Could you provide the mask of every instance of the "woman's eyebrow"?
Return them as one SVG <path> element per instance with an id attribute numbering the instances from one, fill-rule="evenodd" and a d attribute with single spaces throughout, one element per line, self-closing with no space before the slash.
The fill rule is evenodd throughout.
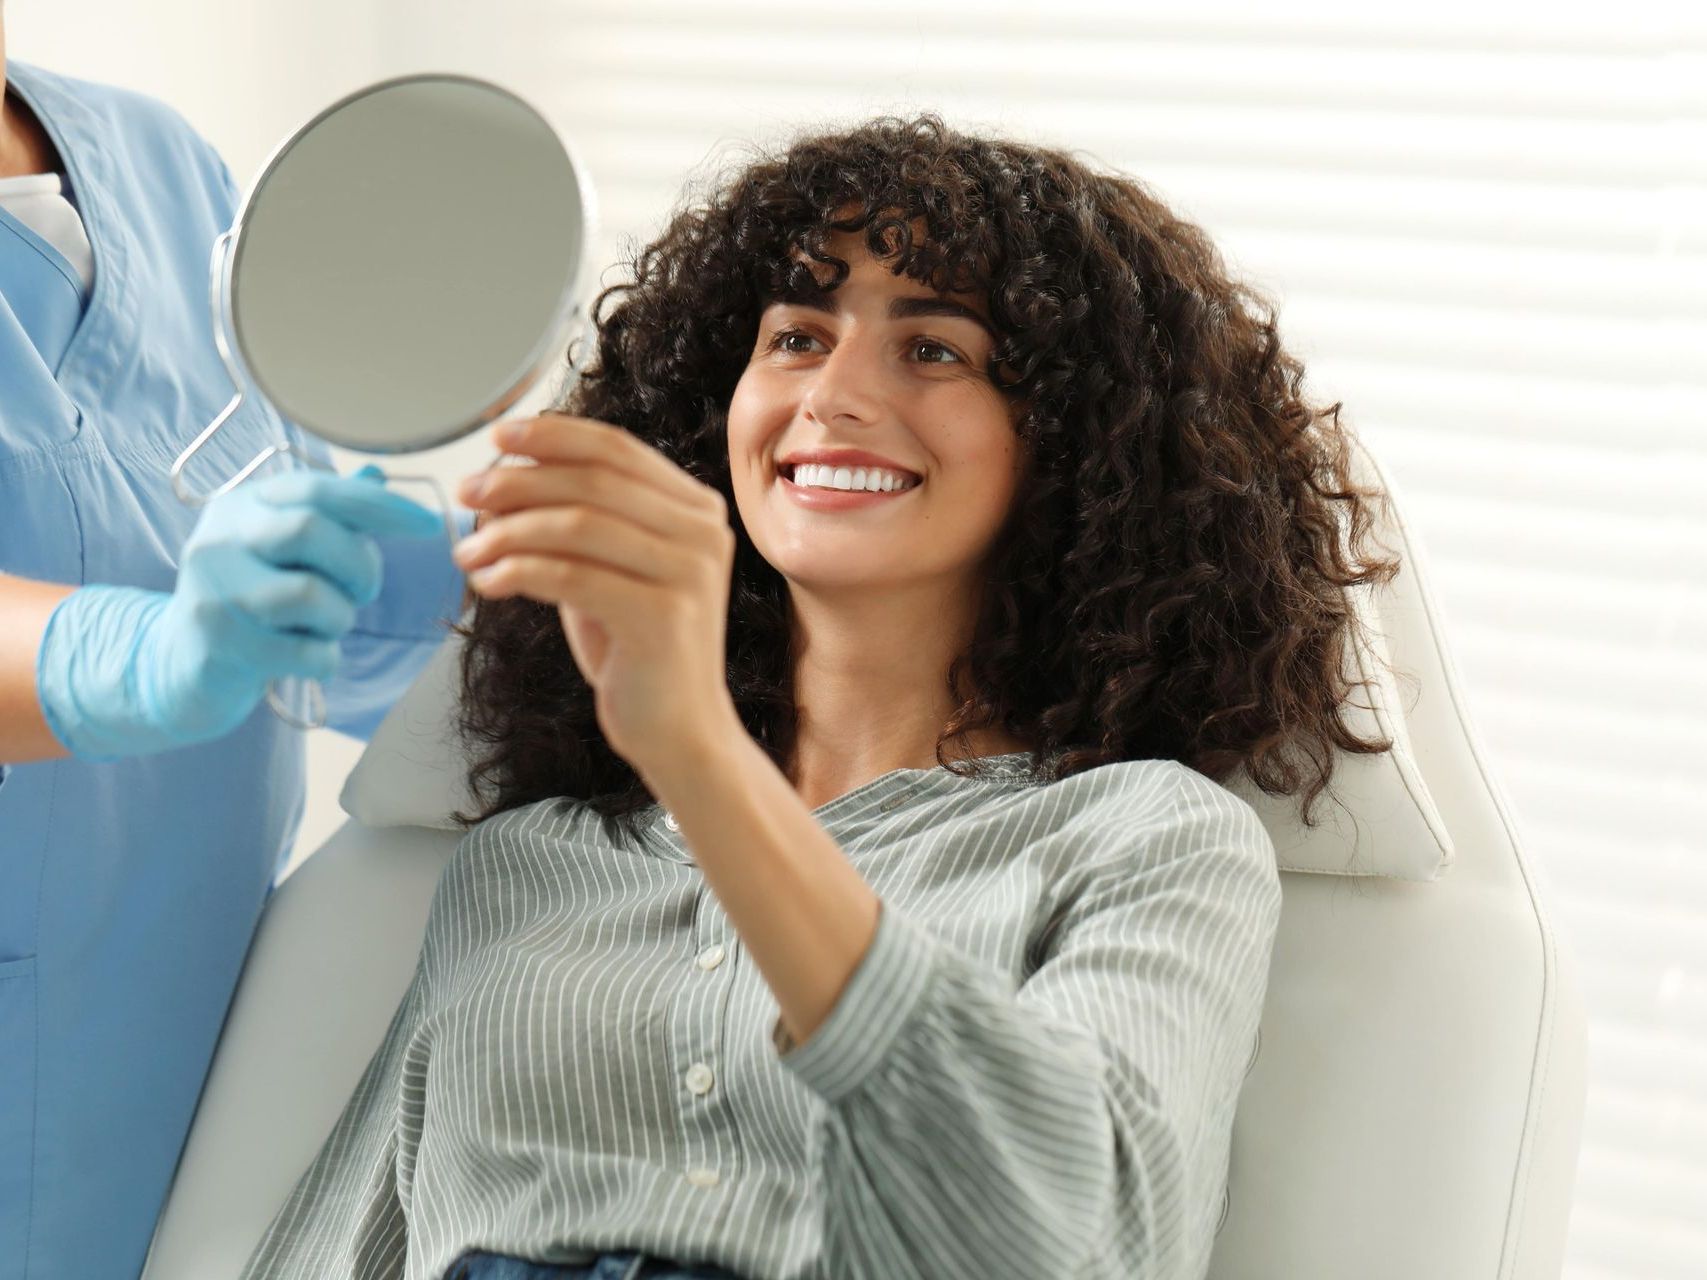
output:
<path id="1" fill-rule="evenodd" d="M 888 315 L 889 319 L 903 319 L 927 316 L 940 316 L 967 320 L 977 325 L 994 341 L 995 335 L 986 321 L 975 311 L 959 302 L 939 297 L 899 297 L 889 300 Z M 775 303 L 800 306 L 830 314 L 839 314 L 841 310 L 837 291 L 812 291 L 800 290 L 775 298 Z"/>
<path id="2" fill-rule="evenodd" d="M 965 319 L 979 326 L 993 341 L 995 336 L 986 321 L 969 307 L 946 298 L 926 297 L 900 297 L 891 300 L 888 310 L 890 319 L 900 319 L 927 316 L 940 316 Z"/>

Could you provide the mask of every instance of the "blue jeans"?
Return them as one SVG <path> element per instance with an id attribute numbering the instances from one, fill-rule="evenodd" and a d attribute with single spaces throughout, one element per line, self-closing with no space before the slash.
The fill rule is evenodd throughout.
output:
<path id="1" fill-rule="evenodd" d="M 478 1252 L 466 1253 L 454 1263 L 444 1280 L 742 1280 L 735 1273 L 710 1264 L 688 1266 L 630 1251 L 605 1253 L 589 1264 L 546 1264 L 507 1256 Z"/>

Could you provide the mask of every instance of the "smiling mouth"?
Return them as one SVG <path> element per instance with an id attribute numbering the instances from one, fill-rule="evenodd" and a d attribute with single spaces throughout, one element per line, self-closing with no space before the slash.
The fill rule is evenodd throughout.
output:
<path id="1" fill-rule="evenodd" d="M 924 482 L 921 476 L 907 475 L 907 483 L 892 489 L 871 489 L 863 487 L 851 487 L 844 489 L 833 486 L 817 485 L 797 485 L 794 479 L 797 468 L 793 463 L 779 467 L 778 472 L 779 477 L 800 488 L 815 492 L 844 493 L 867 493 L 880 495 L 906 492 L 921 486 Z"/>

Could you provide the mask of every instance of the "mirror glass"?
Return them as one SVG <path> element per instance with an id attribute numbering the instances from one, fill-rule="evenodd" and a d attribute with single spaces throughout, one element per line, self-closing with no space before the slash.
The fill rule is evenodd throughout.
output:
<path id="1" fill-rule="evenodd" d="M 554 128 L 527 103 L 493 84 L 455 76 L 421 76 L 377 85 L 335 105 L 298 133 L 268 164 L 241 210 L 229 281 L 229 338 L 250 379 L 282 414 L 332 444 L 378 454 L 420 449 L 457 438 L 499 415 L 526 391 L 565 338 L 583 253 L 591 236 L 591 192 Z"/>

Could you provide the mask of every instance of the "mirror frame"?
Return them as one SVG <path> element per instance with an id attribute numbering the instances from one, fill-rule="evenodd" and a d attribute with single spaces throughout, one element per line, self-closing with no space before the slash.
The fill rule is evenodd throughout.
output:
<path id="1" fill-rule="evenodd" d="M 235 319 L 233 292 L 243 253 L 242 234 L 257 198 L 293 149 L 327 117 L 354 102 L 401 85 L 435 82 L 460 83 L 499 93 L 535 115 L 561 147 L 573 173 L 582 211 L 581 246 L 562 286 L 557 307 L 545 331 L 494 400 L 470 418 L 443 427 L 404 446 L 353 445 L 323 434 L 318 425 L 287 418 L 329 445 L 362 453 L 394 455 L 423 451 L 456 441 L 499 417 L 534 386 L 549 364 L 554 352 L 565 349 L 570 341 L 581 290 L 592 258 L 599 225 L 596 194 L 579 155 L 545 115 L 515 92 L 481 77 L 447 72 L 422 72 L 396 76 L 361 87 L 323 108 L 275 147 L 244 196 L 229 230 L 216 242 L 211 287 L 215 342 L 241 397 L 250 387 L 282 417 L 286 416 L 249 363 Z M 587 315 L 575 337 L 583 336 L 592 318 Z"/>

